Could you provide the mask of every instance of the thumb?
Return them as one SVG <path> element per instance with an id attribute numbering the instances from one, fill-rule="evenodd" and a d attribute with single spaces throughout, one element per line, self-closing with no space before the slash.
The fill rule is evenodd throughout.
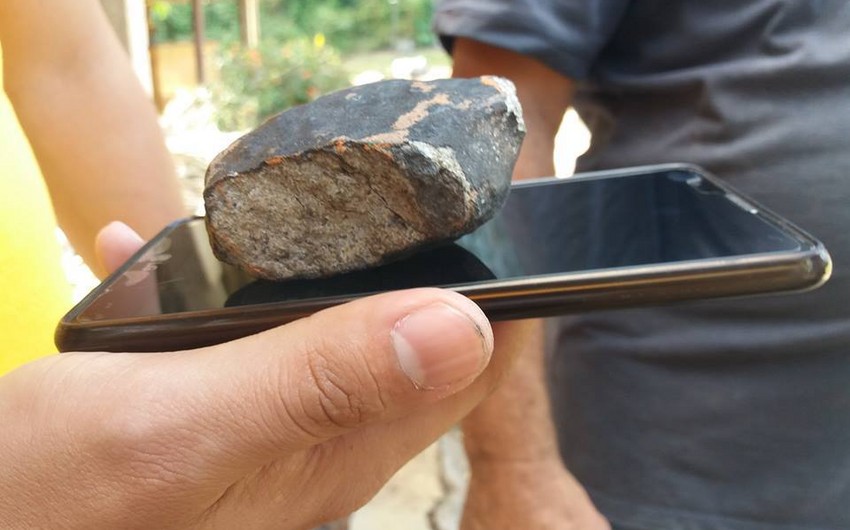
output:
<path id="1" fill-rule="evenodd" d="M 143 246 L 144 241 L 130 226 L 118 221 L 114 221 L 100 230 L 95 239 L 95 251 L 99 267 L 98 276 L 102 276 L 113 272 Z"/>
<path id="2" fill-rule="evenodd" d="M 492 330 L 485 316 L 473 302 L 457 293 L 435 289 L 416 289 L 373 296 L 330 309 L 282 327 L 222 345 L 169 356 L 171 380 L 180 382 L 173 411 L 197 411 L 199 429 L 191 429 L 207 442 L 215 439 L 214 447 L 227 455 L 256 456 L 260 461 L 244 462 L 248 466 L 323 442 L 369 424 L 387 422 L 409 414 L 412 410 L 442 399 L 469 385 L 487 367 L 493 348 Z M 182 394 L 188 401 L 204 395 L 205 403 L 180 403 Z"/>

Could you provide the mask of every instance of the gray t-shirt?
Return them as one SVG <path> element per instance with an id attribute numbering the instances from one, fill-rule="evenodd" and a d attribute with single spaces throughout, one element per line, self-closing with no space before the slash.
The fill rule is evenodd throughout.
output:
<path id="1" fill-rule="evenodd" d="M 671 307 L 593 313 L 558 320 L 552 330 L 551 391 L 564 459 L 617 529 L 683 529 L 850 529 L 850 52 L 850 3 L 846 0 L 681 0 L 442 0 L 434 24 L 449 48 L 452 37 L 463 36 L 530 55 L 581 83 L 574 105 L 593 133 L 592 148 L 578 163 L 580 171 L 677 161 L 697 163 L 823 240 L 835 261 L 834 275 L 826 286 L 812 293 L 684 304 Z"/>

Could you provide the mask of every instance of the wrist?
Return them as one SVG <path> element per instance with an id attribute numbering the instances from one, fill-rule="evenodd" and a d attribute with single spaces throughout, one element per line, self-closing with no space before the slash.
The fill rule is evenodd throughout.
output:
<path id="1" fill-rule="evenodd" d="M 508 442 L 497 437 L 486 439 L 479 437 L 471 436 L 464 434 L 464 448 L 471 465 L 480 464 L 485 465 L 519 465 L 540 462 L 547 463 L 560 462 L 561 458 L 554 436 L 550 439 L 540 439 Z"/>

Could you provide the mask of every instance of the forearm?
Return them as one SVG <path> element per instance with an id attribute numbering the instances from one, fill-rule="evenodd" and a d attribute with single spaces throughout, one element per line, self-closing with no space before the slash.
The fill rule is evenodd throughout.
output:
<path id="1" fill-rule="evenodd" d="M 543 326 L 541 320 L 526 320 L 497 324 L 495 328 L 497 349 L 510 348 L 517 356 L 514 366 L 496 390 L 469 415 L 463 420 L 464 443 L 468 457 L 474 463 L 484 463 L 496 461 L 517 463 L 554 459 L 558 457 L 556 437 L 550 415 L 550 407 L 543 375 Z"/>
<path id="2" fill-rule="evenodd" d="M 557 457 L 557 446 L 544 377 L 543 330 L 542 320 L 530 320 L 503 324 L 497 328 L 497 348 L 510 348 L 518 353 L 514 369 L 493 395 L 480 405 L 462 422 L 467 450 L 471 459 L 531 460 Z M 460 39 L 456 42 L 454 52 L 454 76 L 467 77 L 488 74 L 502 75 L 514 81 L 523 110 L 527 133 L 514 172 L 514 180 L 554 175 L 553 153 L 555 136 L 572 94 L 572 82 L 537 62 L 522 56 L 470 41 Z"/>
<path id="3" fill-rule="evenodd" d="M 76 249 L 91 266 L 95 263 L 93 243 L 98 230 L 113 219 L 123 221 L 148 239 L 167 223 L 185 214 L 172 162 L 165 146 L 153 106 L 134 75 L 124 52 L 95 0 L 70 0 L 55 2 L 33 2 L 26 0 L 6 0 L 0 12 L 0 34 L 4 49 L 5 87 L 32 146 L 50 192 L 59 222 Z"/>

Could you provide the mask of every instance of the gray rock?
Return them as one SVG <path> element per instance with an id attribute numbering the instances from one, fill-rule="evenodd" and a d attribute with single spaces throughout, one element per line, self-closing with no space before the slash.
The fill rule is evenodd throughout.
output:
<path id="1" fill-rule="evenodd" d="M 476 79 L 453 79 L 428 82 L 386 81 L 339 91 L 277 115 L 227 148 L 211 163 L 207 171 L 204 195 L 209 237 L 218 259 L 240 266 L 254 276 L 269 279 L 316 278 L 379 265 L 456 238 L 479 227 L 499 210 L 509 191 L 511 175 L 525 130 L 513 85 L 503 78 L 484 77 Z"/>

